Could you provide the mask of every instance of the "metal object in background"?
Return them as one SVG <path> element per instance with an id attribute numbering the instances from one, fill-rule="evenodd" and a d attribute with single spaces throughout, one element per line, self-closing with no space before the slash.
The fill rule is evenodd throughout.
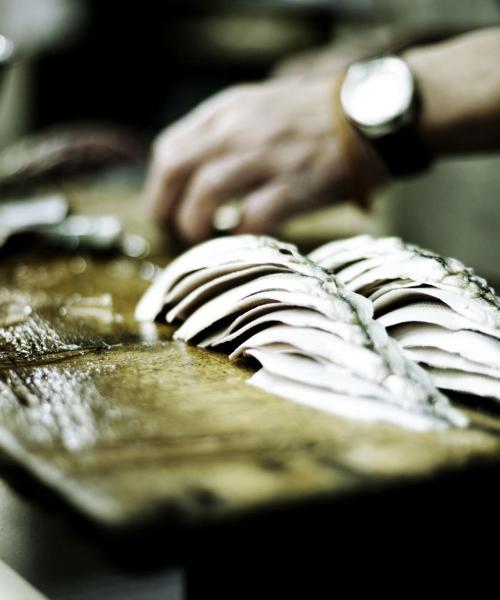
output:
<path id="1" fill-rule="evenodd" d="M 96 254 L 117 252 L 135 258 L 147 256 L 150 246 L 141 236 L 124 231 L 121 220 L 114 215 L 98 216 L 68 215 L 68 204 L 64 196 L 56 194 L 23 199 L 0 202 L 0 248 L 12 238 L 22 235 L 26 235 L 45 246 L 57 248 L 68 251 L 84 251 Z"/>
<path id="2" fill-rule="evenodd" d="M 52 226 L 61 223 L 65 218 L 68 212 L 68 205 L 66 199 L 61 195 L 49 195 L 23 199 L 4 201 L 0 202 L 0 247 L 13 235 L 24 232 L 36 230 L 41 227 Z"/>
<path id="3" fill-rule="evenodd" d="M 12 58 L 14 54 L 14 45 L 12 41 L 8 38 L 0 34 L 0 64 L 4 65 L 9 62 Z"/>
<path id="4" fill-rule="evenodd" d="M 69 250 L 86 249 L 97 251 L 106 251 L 119 245 L 123 231 L 122 225 L 120 219 L 114 216 L 105 216 L 93 217 L 77 215 L 67 217 L 62 222 L 38 228 L 37 233 L 41 234 L 44 241 L 60 246 Z"/>
<path id="5" fill-rule="evenodd" d="M 42 235 L 44 242 L 72 251 L 76 250 L 89 252 L 95 254 L 113 252 L 117 252 L 133 258 L 143 257 L 149 253 L 149 245 L 141 236 L 125 232 L 121 220 L 117 217 L 112 215 L 98 216 L 90 216 L 76 215 L 70 216 L 60 223 L 39 228 L 37 232 Z"/>
<path id="6" fill-rule="evenodd" d="M 24 137 L 0 150 L 0 188 L 10 191 L 25 191 L 44 184 L 51 185 L 55 182 L 90 173 L 97 173 L 107 168 L 123 165 L 140 165 L 146 156 L 146 145 L 139 135 L 129 132 L 126 128 L 101 124 L 72 123 L 67 125 L 55 126 Z"/>
<path id="7" fill-rule="evenodd" d="M 46 600 L 45 596 L 43 596 L 28 583 L 12 570 L 4 563 L 0 560 L 0 597 L 7 599 L 7 598 L 25 600 Z"/>
<path id="8" fill-rule="evenodd" d="M 0 34 L 0 93 L 5 72 L 12 60 L 14 55 L 14 45 L 12 41 L 8 38 Z"/>

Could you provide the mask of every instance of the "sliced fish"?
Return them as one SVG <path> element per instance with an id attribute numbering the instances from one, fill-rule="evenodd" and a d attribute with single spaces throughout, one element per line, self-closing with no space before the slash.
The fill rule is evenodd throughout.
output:
<path id="1" fill-rule="evenodd" d="M 277 270 L 281 270 L 265 265 L 260 266 L 254 266 L 239 270 L 234 273 L 229 273 L 217 277 L 197 287 L 183 297 L 174 295 L 172 292 L 168 294 L 165 300 L 166 305 L 176 305 L 168 314 L 167 320 L 170 322 L 178 318 L 183 318 L 193 312 L 197 307 L 227 290 L 233 289 L 246 281 L 251 281 L 265 274 L 271 274 Z"/>
<path id="2" fill-rule="evenodd" d="M 294 270 L 303 271 L 307 273 L 318 268 L 312 262 L 305 259 L 298 252 L 295 246 L 281 242 L 267 236 L 241 235 L 219 238 L 197 245 L 175 259 L 161 274 L 141 298 L 136 308 L 135 317 L 138 321 L 153 321 L 164 308 L 166 296 L 180 280 L 192 273 L 212 267 L 216 267 L 223 270 L 220 274 L 233 272 L 233 265 L 240 269 L 250 266 L 273 264 L 280 266 L 286 264 Z"/>
<path id="3" fill-rule="evenodd" d="M 483 375 L 470 373 L 459 370 L 430 368 L 429 370 L 433 379 L 440 388 L 473 395 L 500 400 L 500 383 L 498 378 L 493 378 Z"/>
<path id="4" fill-rule="evenodd" d="M 329 271 L 338 270 L 338 278 L 350 289 L 366 295 L 363 289 L 369 286 L 376 288 L 400 280 L 412 281 L 418 286 L 424 285 L 446 291 L 460 298 L 452 308 L 460 312 L 460 307 L 467 311 L 463 316 L 495 329 L 500 328 L 500 300 L 484 279 L 476 275 L 473 270 L 456 259 L 442 257 L 435 253 L 404 242 L 398 238 L 384 238 L 376 239 L 366 235 L 353 238 L 350 245 L 352 252 L 343 264 L 346 268 L 354 262 L 362 262 L 374 256 L 385 256 L 385 259 L 375 266 L 363 271 L 345 283 L 342 273 L 342 264 L 338 261 L 345 251 L 345 245 L 341 242 L 331 242 L 312 252 L 308 257 Z M 338 251 L 341 256 L 335 258 Z"/>
<path id="5" fill-rule="evenodd" d="M 331 411 L 346 414 L 346 408 L 336 409 L 336 403 L 352 400 L 349 415 L 369 419 L 367 415 L 358 414 L 365 404 L 357 402 L 363 397 L 369 408 L 368 414 L 377 419 L 419 428 L 439 429 L 454 426 L 466 426 L 468 418 L 451 406 L 446 398 L 435 389 L 429 377 L 417 364 L 405 357 L 397 343 L 389 338 L 384 327 L 373 320 L 372 302 L 349 290 L 333 275 L 300 254 L 295 247 L 264 236 L 243 235 L 213 240 L 195 247 L 171 263 L 149 289 L 138 304 L 136 318 L 153 320 L 165 314 L 166 322 L 180 322 L 174 338 L 208 347 L 222 348 L 233 360 L 247 354 L 264 365 L 252 382 L 264 386 L 266 381 L 274 388 L 280 382 L 285 382 L 281 395 L 288 397 L 285 389 L 308 390 L 313 398 L 328 397 Z"/>
<path id="6" fill-rule="evenodd" d="M 212 328 L 212 332 L 206 335 L 197 345 L 201 347 L 208 347 L 220 344 L 222 339 L 230 335 L 237 330 L 244 327 L 248 324 L 264 315 L 270 314 L 278 310 L 282 310 L 285 305 L 279 302 L 271 301 L 245 311 L 235 318 L 227 325 Z"/>
<path id="7" fill-rule="evenodd" d="M 380 316 L 378 320 L 384 327 L 388 327 L 405 323 L 422 323 L 435 324 L 448 329 L 453 330 L 467 329 L 471 326 L 471 321 L 458 314 L 450 308 L 441 304 L 435 303 L 416 302 L 411 304 L 397 308 Z"/>
<path id="8" fill-rule="evenodd" d="M 500 365 L 500 345 L 497 339 L 476 332 L 463 330 L 453 331 L 434 325 L 423 324 L 418 326 L 404 324 L 390 329 L 390 334 L 400 343 L 403 348 L 422 347 L 438 348 L 445 351 L 458 354 L 469 360 L 493 367 Z"/>
<path id="9" fill-rule="evenodd" d="M 458 354 L 447 352 L 438 348 L 418 347 L 413 348 L 407 348 L 405 352 L 406 356 L 417 362 L 422 363 L 430 367 L 434 367 L 444 369 L 450 369 L 478 374 L 500 379 L 500 370 L 495 367 L 488 367 L 482 363 L 470 360 L 463 357 Z"/>
<path id="10" fill-rule="evenodd" d="M 423 297 L 432 300 L 434 299 L 449 307 L 456 313 L 457 317 L 461 316 L 466 319 L 468 323 L 467 328 L 485 333 L 494 337 L 500 338 L 500 327 L 495 327 L 492 323 L 492 319 L 484 318 L 484 314 L 482 305 L 475 302 L 466 296 L 461 296 L 459 293 L 430 287 L 406 287 L 403 289 L 394 289 L 379 297 L 373 301 L 374 310 L 376 315 L 389 312 L 391 306 L 400 305 L 404 302 L 409 303 L 414 302 Z"/>
<path id="11" fill-rule="evenodd" d="M 222 292 L 223 288 L 222 286 L 226 281 L 228 284 L 232 281 L 244 281 L 247 276 L 256 268 L 261 270 L 260 274 L 275 272 L 278 267 L 264 265 L 256 267 L 248 262 L 235 262 L 197 270 L 181 279 L 178 283 L 173 286 L 165 297 L 165 303 L 169 305 L 174 304 L 184 299 L 190 294 L 206 284 L 214 282 L 214 291 L 219 285 Z M 231 286 L 227 285 L 226 289 Z"/>
<path id="12" fill-rule="evenodd" d="M 472 269 L 455 259 L 442 257 L 435 253 L 404 242 L 397 238 L 374 239 L 370 236 L 358 236 L 349 240 L 329 243 L 312 252 L 308 257 L 336 275 L 349 289 L 360 293 L 372 301 L 375 317 L 403 347 L 408 357 L 426 366 L 438 387 L 473 393 L 473 383 L 487 381 L 478 388 L 478 395 L 487 395 L 488 389 L 492 397 L 499 398 L 492 381 L 500 382 L 500 300 L 485 280 L 477 276 Z M 459 390 L 461 381 L 467 387 Z"/>
<path id="13" fill-rule="evenodd" d="M 366 342 L 366 337 L 362 329 L 357 325 L 333 320 L 311 309 L 299 308 L 281 308 L 281 310 L 268 310 L 265 314 L 247 321 L 239 327 L 233 327 L 232 331 L 211 340 L 210 346 L 215 346 L 228 343 L 240 337 L 246 333 L 265 324 L 274 323 L 279 323 L 295 327 L 308 328 L 314 330 L 316 329 L 332 333 L 349 342 L 362 345 Z"/>
<path id="14" fill-rule="evenodd" d="M 390 392 L 373 382 L 358 376 L 341 367 L 329 362 L 316 361 L 312 358 L 293 353 L 285 353 L 264 348 L 255 348 L 247 351 L 248 355 L 252 356 L 269 372 L 275 375 L 292 379 L 302 384 L 307 384 L 352 396 L 361 396 L 373 399 L 377 398 L 387 401 L 391 401 Z"/>
<path id="15" fill-rule="evenodd" d="M 385 257 L 395 253 L 403 249 L 403 242 L 399 238 L 389 237 L 376 239 L 369 235 L 365 234 L 328 243 L 323 245 L 311 252 L 308 256 L 314 263 L 323 265 L 329 271 L 333 271 L 344 268 L 347 265 L 361 260 L 379 256 Z"/>
<path id="16" fill-rule="evenodd" d="M 356 323 L 357 316 L 350 306 L 335 292 L 336 288 L 314 277 L 310 277 L 294 273 L 279 273 L 260 277 L 229 290 L 210 300 L 192 312 L 177 331 L 175 335 L 177 339 L 188 341 L 226 317 L 245 311 L 265 303 L 273 302 L 279 302 L 289 306 L 310 308 L 334 320 L 338 320 L 345 323 Z M 179 317 L 179 304 L 167 312 L 167 319 L 170 323 Z M 371 306 L 365 299 L 359 297 L 362 302 L 358 304 L 371 314 Z"/>
<path id="17" fill-rule="evenodd" d="M 424 413 L 410 411 L 399 405 L 365 397 L 339 393 L 309 384 L 305 384 L 289 378 L 273 374 L 263 367 L 249 379 L 248 383 L 265 391 L 309 407 L 336 414 L 346 418 L 369 422 L 385 422 L 416 431 L 446 430 L 449 426 L 445 421 L 440 421 Z"/>
<path id="18" fill-rule="evenodd" d="M 345 370 L 365 377 L 371 381 L 382 382 L 390 375 L 390 369 L 383 357 L 366 347 L 352 344 L 333 334 L 323 331 L 293 326 L 273 325 L 246 339 L 229 357 L 235 358 L 245 353 L 250 349 L 259 348 L 271 344 L 279 343 L 286 344 L 296 349 L 297 352 L 305 356 L 319 356 L 334 364 L 344 367 Z"/>

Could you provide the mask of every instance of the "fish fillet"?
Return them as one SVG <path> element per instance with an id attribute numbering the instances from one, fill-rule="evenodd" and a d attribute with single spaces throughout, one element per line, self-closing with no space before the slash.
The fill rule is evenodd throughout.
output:
<path id="1" fill-rule="evenodd" d="M 426 366 L 436 385 L 441 388 L 487 396 L 500 400 L 500 300 L 485 280 L 477 276 L 472 269 L 455 259 L 442 257 L 435 253 L 404 242 L 396 237 L 376 239 L 366 235 L 323 245 L 311 253 L 309 258 L 336 275 L 349 289 L 363 295 L 372 301 L 375 317 L 402 346 L 407 356 Z"/>
<path id="2" fill-rule="evenodd" d="M 169 322 L 179 322 L 174 338 L 206 347 L 220 348 L 233 359 L 248 355 L 263 366 L 251 379 L 252 384 L 287 398 L 354 418 L 385 421 L 416 429 L 439 429 L 467 425 L 467 418 L 436 390 L 426 372 L 404 355 L 397 343 L 389 338 L 384 327 L 374 320 L 372 302 L 346 288 L 335 276 L 300 254 L 295 247 L 266 236 L 241 235 L 213 240 L 194 247 L 171 263 L 147 291 L 137 306 L 136 315 L 137 320 L 154 320 L 163 316 Z"/>

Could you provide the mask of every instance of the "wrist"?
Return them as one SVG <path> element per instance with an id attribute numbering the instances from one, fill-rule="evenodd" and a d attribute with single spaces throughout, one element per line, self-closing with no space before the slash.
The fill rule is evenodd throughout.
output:
<path id="1" fill-rule="evenodd" d="M 333 99 L 334 125 L 337 138 L 340 159 L 342 164 L 343 178 L 345 182 L 345 192 L 353 202 L 363 209 L 369 208 L 371 204 L 372 194 L 377 187 L 389 178 L 389 174 L 384 164 L 371 144 L 352 124 L 346 116 L 342 107 L 340 95 L 345 73 L 334 80 L 333 93 Z"/>
<path id="2" fill-rule="evenodd" d="M 496 149 L 500 149 L 500 78 L 498 74 L 498 65 L 500 61 L 500 27 L 469 33 L 438 44 L 414 48 L 404 53 L 403 57 L 408 63 L 418 83 L 422 99 L 422 113 L 419 128 L 420 135 L 436 155 L 443 155 Z"/>
<path id="3" fill-rule="evenodd" d="M 414 77 L 407 63 L 399 57 L 387 55 L 351 64 L 343 79 L 340 92 L 340 100 L 342 111 L 352 126 L 366 143 L 370 145 L 392 175 L 402 177 L 418 174 L 428 168 L 432 161 L 432 152 L 420 138 L 418 129 L 420 118 L 420 96 Z"/>
<path id="4" fill-rule="evenodd" d="M 457 116 L 450 114 L 448 99 L 442 94 L 446 94 L 446 90 L 439 85 L 439 76 L 432 75 L 439 62 L 434 49 L 424 48 L 417 48 L 404 52 L 402 56 L 409 66 L 419 87 L 420 99 L 420 119 L 418 125 L 418 132 L 421 138 L 436 155 L 445 153 L 450 145 L 450 133 L 456 126 Z"/>

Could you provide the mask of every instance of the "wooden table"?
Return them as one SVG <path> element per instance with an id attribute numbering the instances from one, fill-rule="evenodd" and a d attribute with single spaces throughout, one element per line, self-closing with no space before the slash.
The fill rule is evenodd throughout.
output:
<path id="1" fill-rule="evenodd" d="M 225 356 L 173 342 L 169 326 L 134 323 L 133 307 L 155 272 L 155 264 L 167 262 L 157 240 L 138 209 L 137 188 L 129 183 L 102 183 L 92 186 L 69 186 L 63 189 L 79 212 L 119 212 L 130 229 L 150 238 L 155 258 L 139 259 L 55 255 L 26 252 L 3 259 L 0 270 L 0 448 L 26 476 L 22 481 L 39 482 L 27 492 L 35 499 L 46 498 L 87 525 L 93 536 L 105 538 L 123 555 L 184 561 L 197 575 L 190 579 L 193 596 L 210 585 L 235 597 L 236 585 L 276 585 L 281 590 L 296 586 L 285 573 L 300 563 L 300 572 L 317 581 L 329 580 L 328 566 L 333 556 L 350 560 L 358 556 L 361 530 L 363 553 L 372 552 L 371 566 L 378 564 L 373 536 L 400 540 L 404 532 L 417 536 L 439 527 L 462 527 L 468 513 L 457 509 L 457 496 L 470 507 L 492 507 L 496 497 L 490 482 L 499 474 L 500 420 L 492 415 L 470 410 L 473 425 L 468 430 L 417 434 L 386 425 L 372 425 L 349 421 L 266 394 L 247 385 L 248 366 L 231 364 Z M 329 556 L 317 548 L 324 535 L 337 541 Z M 9 469 L 9 479 L 17 479 L 20 470 Z M 488 499 L 476 497 L 487 490 Z"/>

